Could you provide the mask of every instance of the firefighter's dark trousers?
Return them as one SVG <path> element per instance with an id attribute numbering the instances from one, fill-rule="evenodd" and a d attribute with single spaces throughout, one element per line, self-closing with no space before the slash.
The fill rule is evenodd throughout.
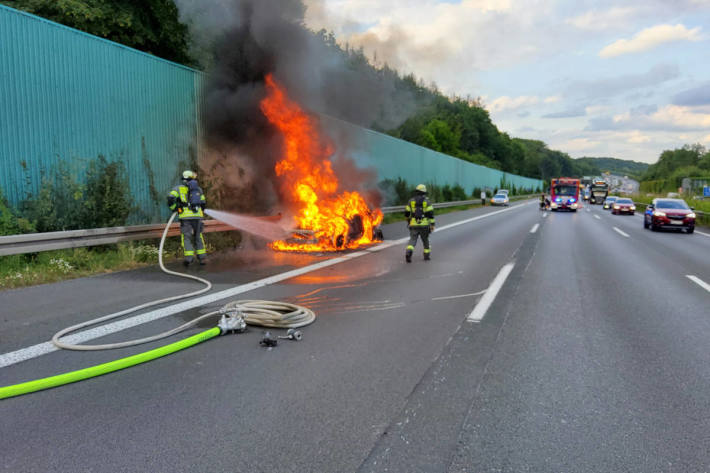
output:
<path id="1" fill-rule="evenodd" d="M 431 252 L 429 238 L 430 230 L 430 226 L 410 226 L 409 229 L 410 235 L 410 239 L 406 251 L 412 253 L 417 242 L 418 238 L 421 238 L 424 248 L 424 254 L 428 254 Z"/>
<path id="2" fill-rule="evenodd" d="M 206 254 L 206 248 L 203 236 L 203 223 L 201 219 L 185 219 L 180 220 L 181 234 L 181 241 L 184 253 L 185 260 L 191 262 L 196 254 L 198 259 L 203 260 Z"/>

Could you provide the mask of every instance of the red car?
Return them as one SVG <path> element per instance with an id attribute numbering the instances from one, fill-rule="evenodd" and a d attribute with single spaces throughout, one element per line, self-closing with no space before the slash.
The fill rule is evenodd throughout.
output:
<path id="1" fill-rule="evenodd" d="M 649 228 L 653 231 L 663 228 L 685 229 L 687 233 L 694 233 L 696 215 L 683 199 L 679 199 L 657 198 L 647 207 L 644 216 L 644 228 Z"/>
<path id="2" fill-rule="evenodd" d="M 636 207 L 631 199 L 627 198 L 618 198 L 612 205 L 612 214 L 620 214 L 624 213 L 634 215 Z"/>

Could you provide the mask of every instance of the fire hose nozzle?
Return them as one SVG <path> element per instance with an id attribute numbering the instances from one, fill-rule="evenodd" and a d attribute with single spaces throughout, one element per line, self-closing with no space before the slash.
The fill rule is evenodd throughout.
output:
<path id="1" fill-rule="evenodd" d="M 298 341 L 302 340 L 303 336 L 301 331 L 296 330 L 292 329 L 288 329 L 287 334 L 286 336 L 280 336 L 277 338 L 282 339 L 286 339 Z"/>
<path id="2" fill-rule="evenodd" d="M 273 347 L 277 346 L 278 342 L 278 340 L 272 336 L 270 332 L 266 331 L 263 338 L 262 339 L 259 343 L 261 345 L 265 347 Z"/>

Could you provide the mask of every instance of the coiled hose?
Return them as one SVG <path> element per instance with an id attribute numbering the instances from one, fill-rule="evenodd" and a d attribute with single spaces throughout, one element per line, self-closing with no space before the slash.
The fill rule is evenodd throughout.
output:
<path id="1" fill-rule="evenodd" d="M 93 345 L 72 344 L 61 340 L 64 336 L 81 329 L 98 324 L 144 309 L 169 302 L 196 296 L 209 291 L 212 287 L 211 282 L 198 276 L 172 271 L 166 268 L 163 262 L 163 248 L 169 229 L 177 214 L 173 213 L 170 218 L 161 237 L 158 259 L 159 265 L 162 271 L 168 274 L 198 281 L 206 286 L 202 289 L 189 293 L 165 298 L 153 301 L 65 328 L 55 334 L 52 338 L 52 342 L 58 347 L 63 349 L 89 351 L 113 349 L 137 345 L 154 341 L 174 335 L 194 326 L 204 319 L 222 314 L 227 310 L 236 310 L 242 313 L 247 324 L 275 328 L 295 328 L 302 327 L 311 323 L 315 320 L 315 315 L 310 309 L 300 306 L 283 302 L 259 300 L 234 301 L 227 304 L 219 310 L 204 314 L 186 323 L 168 331 L 151 336 L 117 343 Z"/>

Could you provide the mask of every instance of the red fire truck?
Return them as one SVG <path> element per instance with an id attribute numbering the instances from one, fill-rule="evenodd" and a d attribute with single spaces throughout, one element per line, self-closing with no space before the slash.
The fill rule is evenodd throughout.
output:
<path id="1" fill-rule="evenodd" d="M 569 178 L 562 177 L 551 179 L 550 194 L 551 210 L 568 210 L 576 212 L 579 205 L 579 198 L 580 180 L 575 178 Z"/>

